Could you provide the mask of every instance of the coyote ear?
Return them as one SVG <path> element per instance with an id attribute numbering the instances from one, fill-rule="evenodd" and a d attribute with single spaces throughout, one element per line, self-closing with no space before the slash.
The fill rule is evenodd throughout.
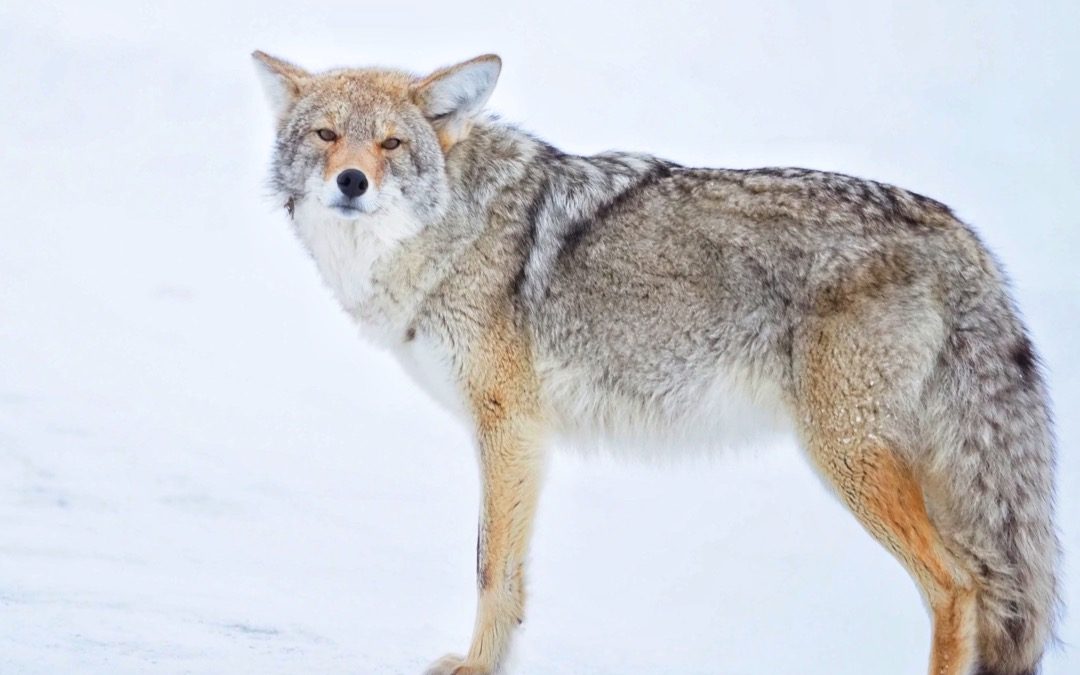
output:
<path id="1" fill-rule="evenodd" d="M 412 86 L 412 98 L 435 127 L 445 151 L 468 134 L 474 119 L 492 94 L 501 69 L 501 60 L 497 55 L 487 54 L 437 71 Z"/>
<path id="2" fill-rule="evenodd" d="M 253 58 L 258 62 L 257 70 L 274 112 L 279 119 L 283 118 L 291 106 L 299 97 L 303 88 L 310 76 L 305 70 L 286 61 L 276 58 L 257 50 L 252 53 Z"/>

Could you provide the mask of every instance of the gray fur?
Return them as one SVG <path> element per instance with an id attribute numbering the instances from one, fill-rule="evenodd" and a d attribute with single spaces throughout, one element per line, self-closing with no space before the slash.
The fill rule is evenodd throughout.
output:
<path id="1" fill-rule="evenodd" d="M 978 650 L 983 673 L 1033 673 L 1052 634 L 1057 604 L 1058 545 L 1053 526 L 1054 454 L 1048 398 L 1036 357 L 997 263 L 970 228 L 932 199 L 892 186 L 833 173 L 796 169 L 733 170 L 688 168 L 648 156 L 613 152 L 586 158 L 568 154 L 496 119 L 482 119 L 443 156 L 435 139 L 439 119 L 426 120 L 419 109 L 368 92 L 359 115 L 356 100 L 337 100 L 354 133 L 366 137 L 390 115 L 408 137 L 411 152 L 397 156 L 389 167 L 425 228 L 381 264 L 384 270 L 410 269 L 407 285 L 417 293 L 389 346 L 426 334 L 465 351 L 488 320 L 488 307 L 505 304 L 528 336 L 553 426 L 568 436 L 681 435 L 687 408 L 706 394 L 718 371 L 729 372 L 762 400 L 775 393 L 789 413 L 798 408 L 800 368 L 814 328 L 836 313 L 854 312 L 866 321 L 861 339 L 880 349 L 887 378 L 881 433 L 896 442 L 923 481 L 929 512 L 950 551 L 974 569 L 978 586 Z M 287 199 L 301 199 L 315 158 L 303 138 L 326 98 L 302 98 L 279 132 L 273 186 Z M 382 289 L 399 305 L 406 302 L 399 287 L 382 280 Z"/>

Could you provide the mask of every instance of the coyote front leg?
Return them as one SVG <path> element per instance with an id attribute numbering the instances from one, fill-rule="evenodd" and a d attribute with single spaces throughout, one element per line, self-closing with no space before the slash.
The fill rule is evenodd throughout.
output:
<path id="1" fill-rule="evenodd" d="M 477 540 L 477 575 L 478 597 L 476 620 L 472 642 L 467 656 L 446 655 L 429 668 L 427 675 L 488 675 L 497 672 L 508 650 L 512 633 L 524 619 L 524 567 L 540 485 L 543 460 L 540 420 L 533 375 L 524 349 L 499 339 L 473 373 L 469 387 L 477 431 L 482 488 L 482 500 Z"/>

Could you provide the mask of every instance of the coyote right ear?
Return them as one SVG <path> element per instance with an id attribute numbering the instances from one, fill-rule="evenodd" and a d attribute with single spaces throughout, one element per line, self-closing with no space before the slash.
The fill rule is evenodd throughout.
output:
<path id="1" fill-rule="evenodd" d="M 275 114 L 279 119 L 283 118 L 291 106 L 299 97 L 303 88 L 310 76 L 305 70 L 288 62 L 271 56 L 261 51 L 256 50 L 251 54 L 259 63 L 257 69 L 270 102 Z"/>
<path id="2" fill-rule="evenodd" d="M 432 123 L 438 133 L 440 143 L 445 151 L 468 134 L 474 119 L 480 112 L 492 93 L 501 69 L 501 60 L 497 55 L 487 54 L 453 66 L 439 70 L 413 85 L 411 93 L 413 100 Z"/>

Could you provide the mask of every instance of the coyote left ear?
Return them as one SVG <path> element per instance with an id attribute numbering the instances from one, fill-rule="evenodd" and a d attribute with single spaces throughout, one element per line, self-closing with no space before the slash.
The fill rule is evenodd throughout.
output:
<path id="1" fill-rule="evenodd" d="M 480 112 L 492 93 L 501 69 L 501 60 L 497 55 L 487 54 L 437 71 L 412 86 L 412 98 L 436 129 L 443 149 L 447 150 L 467 135 L 475 118 Z"/>
<path id="2" fill-rule="evenodd" d="M 282 119 L 300 96 L 303 88 L 310 76 L 305 70 L 286 61 L 276 58 L 257 50 L 251 54 L 258 63 L 257 69 L 274 112 L 278 119 Z"/>

